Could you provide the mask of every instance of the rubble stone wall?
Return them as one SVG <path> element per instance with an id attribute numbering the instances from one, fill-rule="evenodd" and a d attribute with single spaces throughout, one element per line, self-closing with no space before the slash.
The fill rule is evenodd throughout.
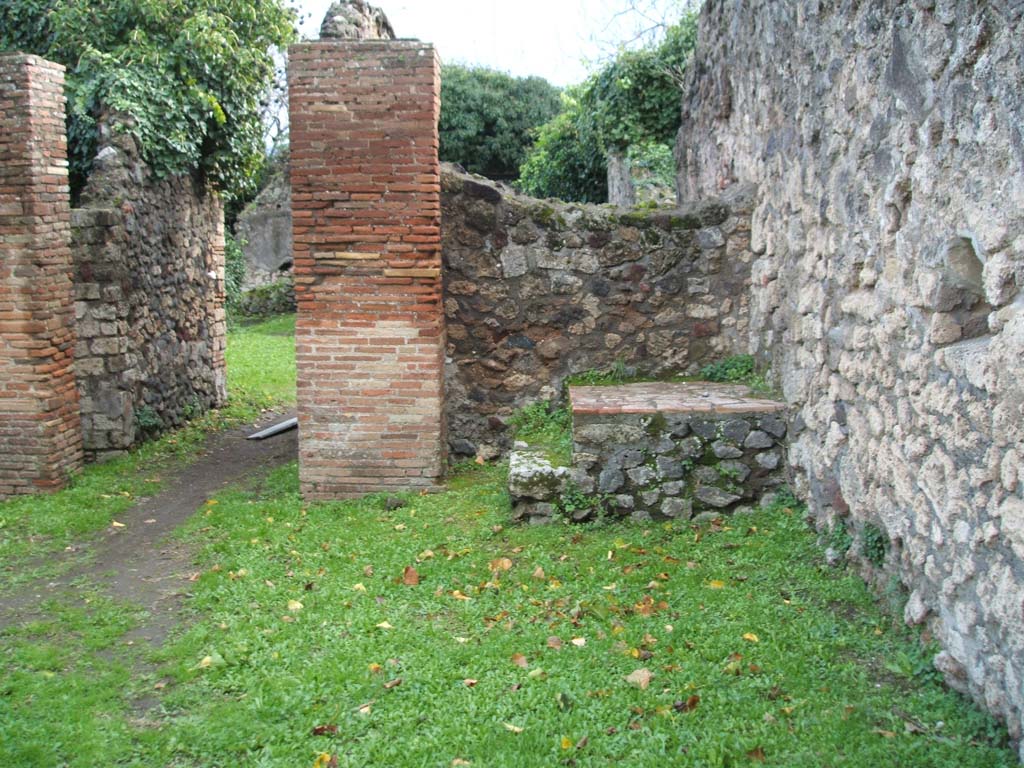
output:
<path id="1" fill-rule="evenodd" d="M 508 446 L 507 417 L 532 401 L 561 399 L 566 377 L 591 370 L 608 371 L 617 366 L 641 374 L 694 373 L 701 365 L 746 350 L 751 255 L 749 225 L 753 189 L 741 188 L 678 208 L 621 208 L 537 200 L 516 194 L 504 186 L 446 167 L 442 177 L 444 291 L 448 347 L 446 410 L 450 445 L 454 454 L 494 456 Z"/>
<path id="2" fill-rule="evenodd" d="M 225 402 L 224 226 L 221 200 L 200 181 L 188 175 L 156 180 L 141 160 L 135 139 L 106 125 L 101 126 L 100 149 L 78 208 L 72 210 L 76 328 L 79 336 L 75 353 L 85 450 L 95 459 L 117 454 L 144 438 L 173 427 Z"/>
<path id="3" fill-rule="evenodd" d="M 751 348 L 773 362 L 776 380 L 798 412 L 789 455 L 802 491 L 823 526 L 845 525 L 860 539 L 866 526 L 885 531 L 886 560 L 879 569 L 860 559 L 865 574 L 883 582 L 895 575 L 907 588 L 906 621 L 927 624 L 944 649 L 934 661 L 950 683 L 1005 717 L 1012 736 L 1020 738 L 1024 724 L 1024 448 L 1024 167 L 1024 7 L 1021 3 L 937 0 L 825 3 L 818 0 L 708 0 L 701 13 L 699 45 L 684 88 L 683 124 L 678 137 L 679 185 L 683 197 L 720 193 L 738 184 L 756 183 L 760 192 L 752 223 Z"/>

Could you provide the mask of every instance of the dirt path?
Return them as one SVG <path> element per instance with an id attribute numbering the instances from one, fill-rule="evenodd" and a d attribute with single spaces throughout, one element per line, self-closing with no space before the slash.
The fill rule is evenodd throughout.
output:
<path id="1" fill-rule="evenodd" d="M 75 595 L 74 583 L 85 580 L 117 599 L 136 604 L 148 611 L 148 618 L 124 639 L 159 645 L 176 624 L 182 599 L 187 594 L 193 555 L 184 544 L 168 536 L 189 518 L 212 496 L 226 487 L 263 474 L 296 458 L 298 433 L 294 430 L 263 441 L 249 441 L 244 438 L 256 429 L 248 427 L 211 436 L 204 452 L 190 464 L 168 477 L 163 490 L 119 515 L 117 520 L 125 527 L 111 527 L 89 540 L 76 545 L 73 557 L 92 555 L 88 562 L 76 565 L 57 580 L 26 585 L 0 600 L 0 629 L 32 619 L 37 606 L 47 599 Z M 261 428 L 276 423 L 293 414 L 270 414 L 257 424 Z"/>

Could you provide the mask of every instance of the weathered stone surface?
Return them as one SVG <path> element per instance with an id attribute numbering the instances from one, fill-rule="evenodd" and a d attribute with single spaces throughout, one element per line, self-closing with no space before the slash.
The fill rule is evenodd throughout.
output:
<path id="1" fill-rule="evenodd" d="M 78 338 L 75 354 L 80 395 L 83 443 L 88 456 L 95 459 L 115 457 L 142 439 L 179 425 L 226 401 L 225 361 L 226 323 L 224 304 L 224 222 L 222 201 L 214 191 L 190 175 L 158 179 L 145 164 L 135 137 L 115 126 L 130 119 L 113 116 L 99 126 L 99 151 L 71 222 Z"/>
<path id="2" fill-rule="evenodd" d="M 236 235 L 245 257 L 246 271 L 244 285 L 245 289 L 271 284 L 292 274 L 292 226 L 290 185 L 287 166 L 273 176 L 256 198 L 239 214 L 236 226 Z"/>
<path id="3" fill-rule="evenodd" d="M 716 508 L 723 509 L 741 500 L 740 496 L 713 486 L 707 486 L 701 485 L 695 491 L 695 495 L 696 499 L 709 506 Z"/>
<path id="4" fill-rule="evenodd" d="M 695 373 L 702 364 L 728 355 L 746 345 L 749 279 L 749 222 L 753 197 L 688 203 L 679 208 L 625 209 L 530 199 L 486 179 L 465 175 L 450 166 L 443 167 L 442 218 L 448 349 L 446 418 L 450 435 L 476 442 L 507 442 L 504 422 L 516 409 L 537 400 L 557 398 L 567 376 L 589 370 L 610 370 L 615 364 L 644 374 Z M 700 282 L 700 293 L 691 291 L 694 279 Z M 685 422 L 677 426 L 682 437 L 688 428 Z"/>
<path id="5" fill-rule="evenodd" d="M 779 456 L 784 446 L 771 438 L 775 466 L 769 469 L 760 449 L 744 449 L 716 437 L 728 433 L 739 439 L 755 433 L 754 427 L 771 414 L 786 411 L 778 402 L 751 399 L 747 388 L 703 383 L 695 384 L 640 384 L 605 387 L 571 387 L 570 396 L 573 410 L 574 478 L 588 477 L 600 493 L 615 493 L 617 499 L 631 498 L 629 506 L 616 502 L 615 509 L 632 511 L 634 519 L 672 518 L 688 520 L 694 511 L 727 509 L 744 498 L 755 499 L 767 489 L 784 482 Z M 699 437 L 679 427 L 693 422 L 706 438 Z"/>
<path id="6" fill-rule="evenodd" d="M 554 467 L 551 462 L 538 453 L 528 450 L 521 450 L 510 453 L 510 459 L 508 483 L 510 493 L 514 499 L 526 499 L 538 501 L 550 501 L 556 499 L 562 492 L 569 477 L 569 470 L 564 467 Z"/>
<path id="7" fill-rule="evenodd" d="M 1024 61 L 1020 56 L 1024 19 L 1019 3 L 919 2 L 840 3 L 709 0 L 702 9 L 698 48 L 688 71 L 677 151 L 680 193 L 693 198 L 755 183 L 760 191 L 752 222 L 751 351 L 773 361 L 775 380 L 797 410 L 789 455 L 798 490 L 823 522 L 840 515 L 854 530 L 868 520 L 881 527 L 892 544 L 887 570 L 873 572 L 880 586 L 896 575 L 914 596 L 908 618 L 922 618 L 945 650 L 935 661 L 950 683 L 1005 717 L 1013 737 L 1024 735 L 1024 549 L 1015 546 L 1024 424 L 1024 151 Z M 760 431 L 779 437 L 765 420 Z"/>
<path id="8" fill-rule="evenodd" d="M 321 39 L 371 40 L 380 39 L 395 39 L 395 33 L 384 12 L 379 8 L 361 0 L 343 0 L 339 2 L 334 2 L 328 10 L 321 25 L 320 34 Z"/>

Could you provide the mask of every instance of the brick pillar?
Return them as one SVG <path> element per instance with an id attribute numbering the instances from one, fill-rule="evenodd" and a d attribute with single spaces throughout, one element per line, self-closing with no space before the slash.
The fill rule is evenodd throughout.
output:
<path id="1" fill-rule="evenodd" d="M 64 100 L 64 67 L 36 57 L 14 53 L 0 55 L 0 497 L 58 488 L 81 465 L 82 453 L 77 391 L 72 362 L 75 341 L 70 236 L 70 212 Z"/>
<path id="2" fill-rule="evenodd" d="M 437 123 L 440 103 L 440 66 L 433 47 L 416 41 L 364 41 L 335 40 L 297 45 L 290 50 L 290 117 L 294 268 L 298 305 L 297 346 L 300 479 L 307 499 L 338 499 L 375 491 L 433 487 L 442 474 L 444 445 L 442 411 L 444 352 L 440 246 L 440 182 Z"/>

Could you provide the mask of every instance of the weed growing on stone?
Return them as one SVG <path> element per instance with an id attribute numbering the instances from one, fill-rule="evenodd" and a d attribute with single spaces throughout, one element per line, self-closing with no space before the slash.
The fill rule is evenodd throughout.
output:
<path id="1" fill-rule="evenodd" d="M 546 457 L 556 466 L 567 466 L 571 461 L 572 446 L 571 425 L 572 418 L 568 408 L 562 408 L 547 402 L 535 402 L 517 411 L 509 418 L 509 424 L 513 429 L 514 438 L 525 442 L 531 446 L 545 451 Z"/>
<path id="2" fill-rule="evenodd" d="M 881 567 L 884 563 L 888 548 L 888 539 L 884 531 L 878 526 L 869 522 L 862 527 L 860 552 L 867 561 L 876 567 Z"/>

